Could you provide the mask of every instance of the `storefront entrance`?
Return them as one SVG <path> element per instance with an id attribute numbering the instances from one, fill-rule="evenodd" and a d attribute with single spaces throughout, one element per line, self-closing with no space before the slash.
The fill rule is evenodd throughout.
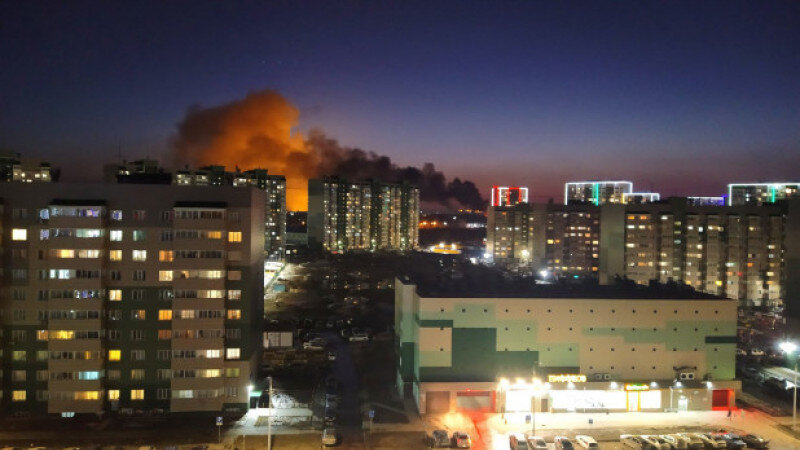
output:
<path id="1" fill-rule="evenodd" d="M 733 393 L 731 389 L 718 389 L 712 391 L 712 410 L 727 410 L 730 406 L 730 400 Z"/>

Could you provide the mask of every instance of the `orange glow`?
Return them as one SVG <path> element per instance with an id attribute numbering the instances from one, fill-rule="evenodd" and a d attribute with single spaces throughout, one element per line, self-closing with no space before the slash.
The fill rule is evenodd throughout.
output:
<path id="1" fill-rule="evenodd" d="M 287 209 L 292 210 L 307 210 L 307 180 L 316 175 L 320 158 L 299 132 L 294 129 L 298 126 L 299 110 L 279 94 L 273 91 L 266 90 L 251 93 L 243 99 L 210 108 L 192 107 L 178 126 L 178 133 L 173 142 L 176 153 L 176 162 L 181 165 L 189 163 L 197 167 L 208 165 L 225 165 L 230 171 L 237 167 L 242 170 L 261 168 L 267 169 L 270 174 L 283 175 L 287 178 Z"/>

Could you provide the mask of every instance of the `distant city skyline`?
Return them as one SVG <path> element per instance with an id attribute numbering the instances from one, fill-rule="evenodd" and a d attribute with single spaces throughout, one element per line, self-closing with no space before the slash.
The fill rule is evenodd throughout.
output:
<path id="1" fill-rule="evenodd" d="M 122 157 L 169 159 L 177 127 L 191 105 L 212 107 L 244 97 L 248 92 L 274 88 L 299 109 L 298 126 L 292 131 L 306 134 L 317 127 L 344 145 L 390 156 L 397 164 L 419 167 L 430 161 L 448 177 L 473 180 L 486 200 L 494 184 L 529 186 L 532 201 L 560 200 L 564 182 L 577 179 L 629 179 L 642 190 L 670 195 L 721 195 L 732 182 L 793 181 L 800 170 L 800 34 L 800 5 L 795 2 L 713 2 L 521 4 L 492 7 L 479 2 L 378 4 L 361 7 L 320 2 L 263 4 L 251 9 L 220 2 L 173 2 L 49 4 L 45 15 L 37 4 L 10 1 L 0 5 L 0 58 L 7 63 L 0 75 L 0 147 L 47 159 L 64 169 L 64 178 L 100 177 L 100 165 Z"/>

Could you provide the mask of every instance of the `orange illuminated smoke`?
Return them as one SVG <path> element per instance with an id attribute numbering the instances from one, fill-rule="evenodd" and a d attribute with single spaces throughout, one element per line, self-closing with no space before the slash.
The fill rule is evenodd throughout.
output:
<path id="1" fill-rule="evenodd" d="M 242 170 L 265 168 L 271 174 L 284 175 L 287 180 L 287 206 L 289 210 L 307 210 L 307 182 L 309 178 L 316 176 L 320 158 L 296 129 L 300 111 L 275 91 L 266 90 L 250 93 L 243 99 L 210 108 L 191 107 L 182 122 L 178 123 L 178 134 L 173 141 L 177 162 L 182 165 L 188 163 L 197 167 L 208 165 L 225 165 L 230 171 L 236 167 Z"/>

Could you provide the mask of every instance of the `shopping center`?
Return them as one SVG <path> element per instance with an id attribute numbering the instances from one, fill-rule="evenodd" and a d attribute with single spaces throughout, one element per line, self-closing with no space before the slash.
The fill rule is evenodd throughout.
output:
<path id="1" fill-rule="evenodd" d="M 465 281 L 463 286 L 419 283 L 397 279 L 395 285 L 395 325 L 399 355 L 398 389 L 415 400 L 421 414 L 453 411 L 524 412 L 659 411 L 729 409 L 741 384 L 735 378 L 737 302 L 682 289 L 606 286 L 531 286 L 525 289 L 493 289 Z"/>

